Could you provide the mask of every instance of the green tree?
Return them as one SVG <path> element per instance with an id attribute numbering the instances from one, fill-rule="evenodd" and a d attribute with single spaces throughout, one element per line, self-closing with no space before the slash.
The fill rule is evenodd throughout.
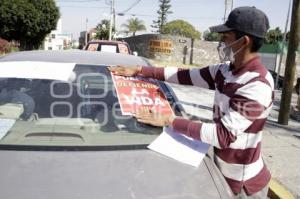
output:
<path id="1" fill-rule="evenodd" d="M 158 15 L 159 15 L 157 20 L 155 21 L 153 21 L 153 25 L 150 26 L 156 29 L 158 33 L 164 34 L 164 27 L 167 22 L 167 16 L 168 14 L 172 14 L 172 11 L 170 11 L 171 6 L 170 2 L 172 1 L 170 0 L 159 0 L 160 4 L 159 6 L 159 10 L 157 11 Z"/>
<path id="2" fill-rule="evenodd" d="M 203 34 L 204 40 L 209 41 L 220 41 L 221 38 L 219 33 L 207 31 L 206 30 Z"/>
<path id="3" fill-rule="evenodd" d="M 109 20 L 105 19 L 104 19 L 97 25 L 96 30 L 96 34 L 95 39 L 106 40 L 110 39 L 109 38 L 110 22 Z M 113 26 L 112 28 L 112 33 L 116 32 L 115 31 L 115 29 Z"/>
<path id="4" fill-rule="evenodd" d="M 190 38 L 200 39 L 201 35 L 201 33 L 195 29 L 195 27 L 189 23 L 183 20 L 173 20 L 175 21 L 168 22 L 164 27 L 164 32 L 165 34 L 178 35 Z"/>
<path id="5" fill-rule="evenodd" d="M 0 0 L 0 37 L 1 37 L 10 41 L 13 40 L 20 42 L 20 48 L 23 50 L 27 50 L 38 49 L 42 43 L 47 34 L 56 28 L 57 22 L 60 16 L 58 7 L 55 4 L 54 0 Z"/>
<path id="6" fill-rule="evenodd" d="M 126 24 L 123 24 L 121 25 L 127 29 L 126 31 L 134 33 L 133 34 L 134 37 L 136 35 L 134 34 L 138 31 L 145 31 L 146 29 L 146 28 L 143 21 L 138 19 L 139 18 L 130 18 L 132 19 L 128 19 Z"/>
<path id="7" fill-rule="evenodd" d="M 265 43 L 270 44 L 274 44 L 278 42 L 282 41 L 283 35 L 283 34 L 280 29 L 279 27 L 274 28 L 276 29 L 272 29 L 267 32 L 265 39 Z"/>

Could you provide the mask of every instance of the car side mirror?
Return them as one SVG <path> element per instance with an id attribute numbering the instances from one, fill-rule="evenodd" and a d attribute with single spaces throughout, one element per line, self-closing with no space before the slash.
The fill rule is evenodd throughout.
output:
<path id="1" fill-rule="evenodd" d="M 138 56 L 138 52 L 136 51 L 134 51 L 133 54 L 134 56 Z"/>

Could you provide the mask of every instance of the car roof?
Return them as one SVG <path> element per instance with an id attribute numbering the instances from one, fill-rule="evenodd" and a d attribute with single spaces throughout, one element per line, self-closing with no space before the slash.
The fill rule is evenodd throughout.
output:
<path id="1" fill-rule="evenodd" d="M 104 52 L 98 51 L 71 50 L 61 51 L 45 51 L 39 50 L 37 51 L 24 51 L 12 53 L 5 55 L 0 57 L 0 62 L 13 61 L 31 61 L 52 62 L 67 63 L 86 64 L 109 65 L 126 65 L 131 66 L 135 65 L 150 66 L 151 64 L 145 58 L 127 54 L 115 53 Z"/>
<path id="2" fill-rule="evenodd" d="M 129 44 L 127 42 L 123 41 L 108 40 L 92 40 L 87 43 L 107 43 L 110 44 L 108 43 L 113 44 Z"/>

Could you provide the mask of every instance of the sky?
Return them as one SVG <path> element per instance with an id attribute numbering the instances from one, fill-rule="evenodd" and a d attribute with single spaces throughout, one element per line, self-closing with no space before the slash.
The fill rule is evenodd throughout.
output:
<path id="1" fill-rule="evenodd" d="M 110 19 L 110 0 L 55 0 L 57 6 L 59 7 L 62 21 L 62 32 L 71 34 L 73 38 L 77 40 L 81 31 L 93 28 L 104 19 Z M 179 19 L 185 20 L 194 26 L 199 31 L 202 33 L 212 26 L 224 23 L 223 22 L 225 7 L 225 0 L 171 0 L 171 10 L 173 13 L 168 15 L 168 21 Z M 116 26 L 118 31 L 124 29 L 121 25 L 125 23 L 129 19 L 135 17 L 144 21 L 147 31 L 140 33 L 150 33 L 154 30 L 151 27 L 153 20 L 157 20 L 158 14 L 159 4 L 158 0 L 115 0 L 115 7 L 116 13 L 122 13 L 127 10 L 124 16 L 116 16 Z M 233 8 L 241 6 L 254 6 L 266 13 L 269 19 L 271 29 L 278 27 L 284 32 L 286 22 L 289 4 L 290 0 L 233 0 Z"/>

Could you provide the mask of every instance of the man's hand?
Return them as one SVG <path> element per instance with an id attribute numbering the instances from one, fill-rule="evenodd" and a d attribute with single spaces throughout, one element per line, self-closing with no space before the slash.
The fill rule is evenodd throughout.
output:
<path id="1" fill-rule="evenodd" d="M 154 126 L 162 127 L 164 126 L 168 126 L 172 124 L 174 119 L 175 119 L 175 116 L 167 116 L 163 115 L 151 111 L 147 113 L 143 112 L 139 112 L 134 115 L 135 118 L 136 116 L 137 121 Z"/>
<path id="2" fill-rule="evenodd" d="M 130 77 L 131 76 L 136 76 L 137 74 L 141 72 L 142 68 L 141 66 L 121 66 L 117 65 L 119 66 L 109 66 L 108 69 L 109 70 L 113 73 L 117 75 Z"/>

